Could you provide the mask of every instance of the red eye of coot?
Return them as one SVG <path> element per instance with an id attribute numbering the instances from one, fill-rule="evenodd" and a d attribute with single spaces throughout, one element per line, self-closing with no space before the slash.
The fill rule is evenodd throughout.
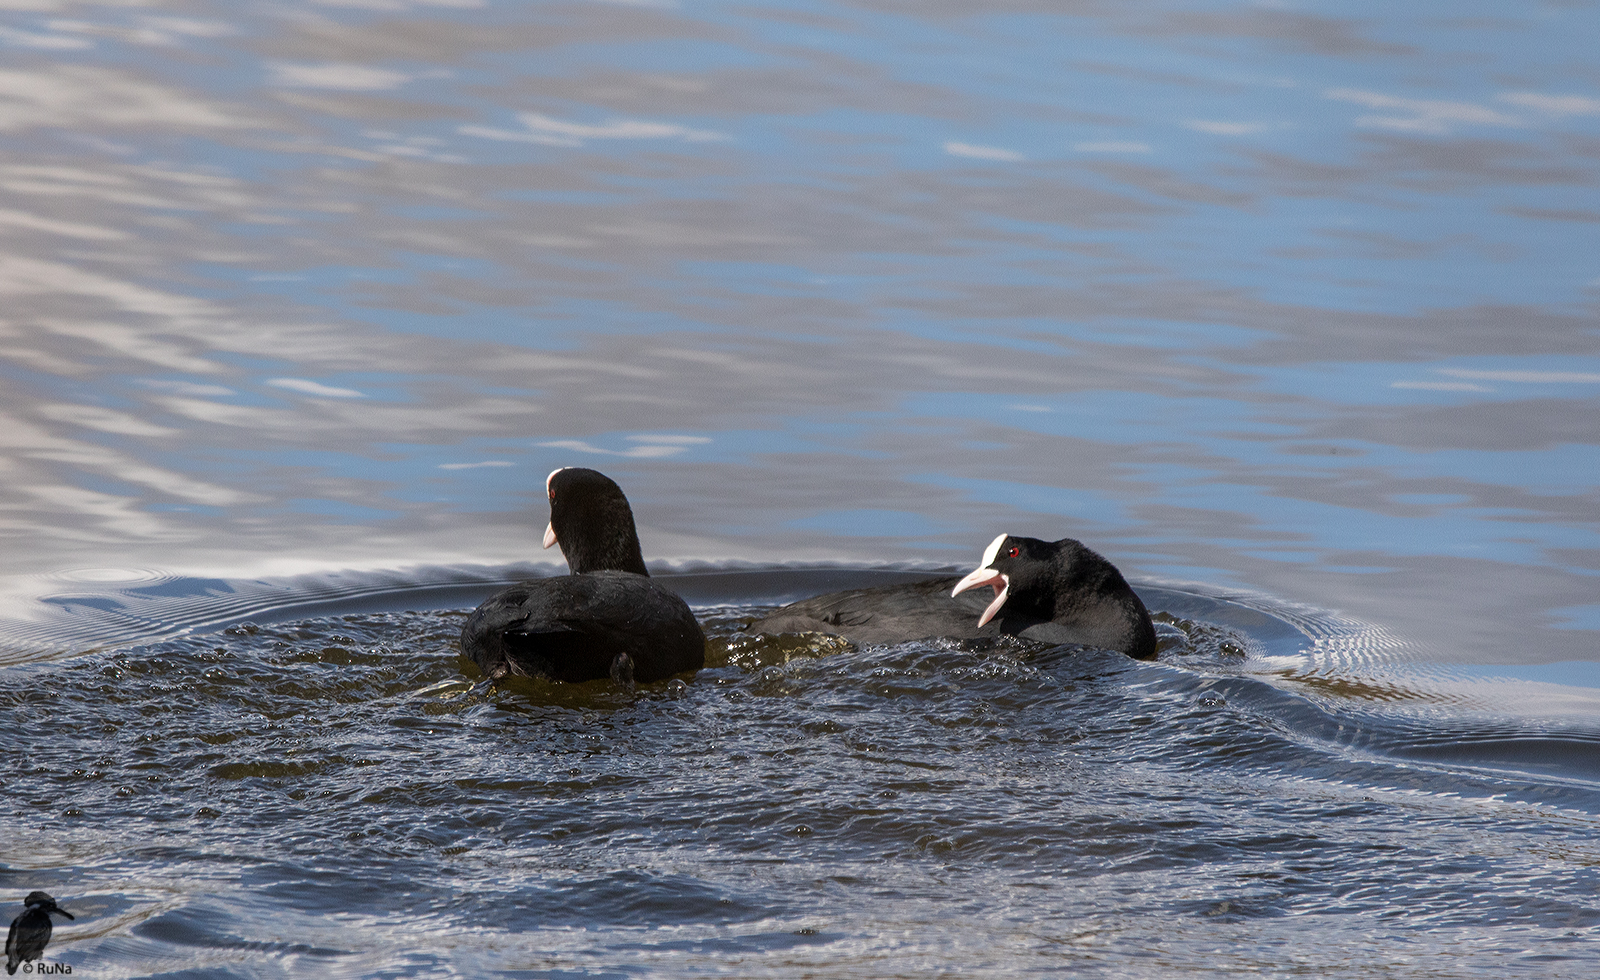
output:
<path id="1" fill-rule="evenodd" d="M 1007 553 L 1007 557 L 1014 558 L 1020 556 L 1020 548 L 1016 546 L 1012 546 Z"/>

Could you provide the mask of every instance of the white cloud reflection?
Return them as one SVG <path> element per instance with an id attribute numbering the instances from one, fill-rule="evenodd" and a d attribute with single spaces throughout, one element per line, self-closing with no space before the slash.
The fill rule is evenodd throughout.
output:
<path id="1" fill-rule="evenodd" d="M 26 212 L 10 209 L 0 209 L 0 226 L 35 231 L 83 240 L 102 241 L 122 241 L 131 238 L 129 234 L 118 229 L 53 219 Z"/>
<path id="2" fill-rule="evenodd" d="M 1600 384 L 1600 373 L 1590 372 L 1506 369 L 1435 368 L 1433 373 L 1456 379 L 1451 381 L 1407 380 L 1392 382 L 1389 387 L 1397 389 L 1472 392 L 1491 392 L 1495 389 L 1479 382 L 1493 382 L 1547 384 Z"/>
<path id="3" fill-rule="evenodd" d="M 639 444 L 626 449 L 616 450 L 602 448 L 581 440 L 561 440 L 537 443 L 539 447 L 564 449 L 584 453 L 642 459 L 649 458 L 664 458 L 682 453 L 692 446 L 711 443 L 710 437 L 664 434 L 660 435 L 642 435 L 628 436 L 625 440 Z"/>
<path id="4" fill-rule="evenodd" d="M 238 34 L 238 28 L 222 22 L 176 17 L 146 17 L 137 18 L 133 24 L 120 24 L 79 20 L 57 19 L 49 21 L 47 26 L 53 30 L 92 37 L 106 37 L 125 43 L 161 47 L 173 47 L 182 45 L 186 39 L 223 37 Z M 76 37 L 76 47 L 93 47 L 93 42 Z"/>
<path id="5" fill-rule="evenodd" d="M 1324 95 L 1330 99 L 1352 103 L 1376 110 L 1382 110 L 1383 114 L 1357 117 L 1356 124 L 1403 131 L 1443 134 L 1458 124 L 1508 126 L 1521 126 L 1521 121 L 1516 117 L 1486 106 L 1468 102 L 1444 100 L 1405 98 L 1366 90 L 1341 88 L 1326 90 Z"/>
<path id="6" fill-rule="evenodd" d="M 1027 159 L 1023 154 L 999 148 L 958 142 L 946 142 L 943 147 L 945 153 L 953 156 L 999 162 L 1021 162 Z"/>
<path id="7" fill-rule="evenodd" d="M 216 129 L 233 129 L 255 125 L 249 114 L 214 103 L 169 86 L 150 83 L 121 70 L 82 65 L 57 65 L 37 70 L 0 70 L 0 131 L 14 131 L 37 127 L 84 130 L 162 127 Z"/>
<path id="8" fill-rule="evenodd" d="M 42 417 L 102 432 L 139 437 L 162 437 L 180 435 L 182 430 L 157 425 L 130 414 L 98 406 L 67 403 L 40 405 L 37 410 Z"/>
<path id="9" fill-rule="evenodd" d="M 713 131 L 694 129 L 676 124 L 626 119 L 619 119 L 599 124 L 576 123 L 537 113 L 519 113 L 517 117 L 527 129 L 520 131 L 480 126 L 462 126 L 459 133 L 495 140 L 525 142 L 564 147 L 580 147 L 588 140 L 641 139 L 669 139 L 691 142 L 726 141 L 730 136 Z"/>
<path id="10" fill-rule="evenodd" d="M 1339 88 L 1326 90 L 1323 95 L 1330 99 L 1352 103 L 1382 112 L 1378 114 L 1359 116 L 1356 125 L 1429 134 L 1445 134 L 1460 126 L 1524 127 L 1543 119 L 1560 119 L 1573 116 L 1600 115 L 1600 99 L 1581 95 L 1565 94 L 1558 95 L 1526 91 L 1501 93 L 1493 100 L 1500 105 L 1528 111 L 1519 115 L 1509 109 L 1464 101 L 1407 98 L 1361 89 Z"/>
<path id="11" fill-rule="evenodd" d="M 8 457 L 33 462 L 49 462 L 149 488 L 161 494 L 202 505 L 224 507 L 263 499 L 253 494 L 223 486 L 151 463 L 113 447 L 67 438 L 17 417 L 0 415 L 0 447 Z M 17 487 L 27 493 L 40 493 L 48 484 L 52 508 L 72 510 L 71 500 L 80 494 L 68 493 L 54 481 L 42 479 L 18 483 Z M 90 421 L 100 422 L 102 431 L 117 413 L 94 414 L 90 406 L 62 406 L 57 413 L 80 425 Z M 108 496 L 100 491 L 83 490 L 81 494 L 102 501 Z"/>
<path id="12" fill-rule="evenodd" d="M 406 73 L 363 65 L 330 63 L 324 64 L 307 64 L 273 63 L 268 66 L 274 75 L 270 82 L 276 86 L 349 91 L 382 91 L 397 88 L 412 80 L 413 76 Z"/>
<path id="13" fill-rule="evenodd" d="M 1467 382 L 1408 381 L 1398 381 L 1391 383 L 1390 387 L 1397 389 L 1443 391 L 1488 392 L 1494 390 L 1488 387 Z"/>
<path id="14" fill-rule="evenodd" d="M 83 38 L 67 36 L 60 34 L 38 34 L 0 26 L 0 44 L 13 47 L 28 48 L 39 50 L 81 50 L 94 47 L 93 42 Z"/>
<path id="15" fill-rule="evenodd" d="M 1441 368 L 1437 372 L 1447 376 L 1466 379 L 1530 383 L 1577 384 L 1587 384 L 1600 383 L 1600 373 L 1560 371 L 1522 370 L 1511 369 L 1505 370 L 1490 370 L 1455 368 Z"/>
<path id="16" fill-rule="evenodd" d="M 1550 116 L 1561 117 L 1577 115 L 1600 115 L 1600 99 L 1573 95 L 1554 95 L 1532 92 L 1515 92 L 1498 95 L 1498 101 L 1531 109 Z"/>
<path id="17" fill-rule="evenodd" d="M 264 382 L 271 386 L 316 397 L 333 398 L 366 398 L 365 394 L 357 390 L 330 386 L 309 379 L 293 378 L 274 378 Z"/>
<path id="18" fill-rule="evenodd" d="M 1264 131 L 1268 128 L 1264 123 L 1233 122 L 1206 120 L 1186 120 L 1183 125 L 1188 129 L 1213 135 L 1230 136 L 1250 135 Z"/>

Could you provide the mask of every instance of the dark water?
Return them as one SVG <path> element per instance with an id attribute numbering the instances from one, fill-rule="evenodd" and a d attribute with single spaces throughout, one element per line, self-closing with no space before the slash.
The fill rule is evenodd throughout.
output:
<path id="1" fill-rule="evenodd" d="M 829 641 L 745 636 L 739 629 L 767 605 L 736 601 L 699 607 L 709 628 L 707 669 L 627 695 L 607 682 L 484 690 L 455 652 L 462 611 L 356 613 L 232 629 L 6 670 L 0 695 L 12 731 L 5 825 L 13 847 L 0 887 L 48 886 L 78 914 L 52 955 L 88 976 L 625 976 L 1226 975 L 1287 971 L 1339 976 L 1592 975 L 1599 959 L 1600 725 L 1537 723 L 1463 709 L 1449 695 L 1261 674 L 1261 662 L 1295 657 L 1317 625 L 1214 598 L 1146 590 L 1163 623 L 1160 662 L 1022 643 L 922 643 L 855 651 Z M 822 584 L 748 575 L 718 580 L 728 594 Z"/>
<path id="2" fill-rule="evenodd" d="M 752 2 L 514 3 L 497 0 L 0 1 L 0 871 L 0 903 L 42 887 L 80 918 L 60 923 L 48 956 L 86 976 L 1106 975 L 1593 976 L 1600 663 L 1600 17 L 1596 3 Z M 546 472 L 573 463 L 603 468 L 633 499 L 646 554 L 712 623 L 711 667 L 677 687 L 477 690 L 452 645 L 461 614 L 508 577 L 557 571 L 537 549 Z M 737 623 L 776 602 L 871 579 L 969 567 L 998 532 L 1081 538 L 1116 562 L 1165 617 L 1158 664 L 1029 648 L 790 648 L 739 636 Z"/>

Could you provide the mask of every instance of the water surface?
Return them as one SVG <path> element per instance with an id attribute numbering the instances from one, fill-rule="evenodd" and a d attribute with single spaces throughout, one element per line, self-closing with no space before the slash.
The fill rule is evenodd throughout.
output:
<path id="1" fill-rule="evenodd" d="M 60 929 L 50 954 L 98 975 L 471 974 L 1000 975 L 1073 969 L 1111 976 L 1302 969 L 1333 975 L 1589 975 L 1600 616 L 1600 82 L 1595 4 L 892 3 L 94 2 L 9 0 L 0 13 L 0 680 L 11 713 L 0 881 L 90 912 Z M 450 639 L 461 615 L 503 580 L 560 570 L 537 550 L 546 472 L 573 463 L 600 467 L 633 499 L 647 556 L 715 625 L 713 666 L 672 691 L 474 691 Z M 997 532 L 1082 539 L 1114 560 L 1167 618 L 1244 653 L 1169 651 L 1153 666 L 1032 649 L 769 650 L 738 638 L 742 618 L 870 569 L 965 571 Z"/>
<path id="2" fill-rule="evenodd" d="M 29 768 L 7 784 L 12 832 L 30 831 L 27 853 L 0 873 L 10 883 L 52 878 L 85 924 L 64 928 L 59 961 L 114 976 L 470 975 L 1013 976 L 1026 973 L 1119 976 L 1301 970 L 1340 976 L 1586 975 L 1596 967 L 1596 804 L 1600 735 L 1591 721 L 1515 721 L 1434 693 L 1262 670 L 1262 663 L 1292 657 L 1310 624 L 1206 597 L 1149 591 L 1152 605 L 1209 614 L 1205 622 L 1163 614 L 1160 662 L 1017 642 L 921 643 L 857 650 L 815 639 L 752 637 L 739 631 L 768 604 L 701 605 L 710 632 L 706 670 L 629 694 L 605 682 L 485 690 L 454 652 L 462 612 L 354 614 L 232 629 L 6 671 L 0 693 Z M 748 589 L 819 584 L 744 577 Z"/>

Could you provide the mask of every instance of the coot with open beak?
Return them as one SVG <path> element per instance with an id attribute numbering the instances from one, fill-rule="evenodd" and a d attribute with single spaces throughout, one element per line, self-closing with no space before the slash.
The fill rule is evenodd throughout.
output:
<path id="1" fill-rule="evenodd" d="M 1073 538 L 1050 542 L 1002 533 L 989 544 L 977 569 L 963 578 L 939 578 L 923 582 L 845 591 L 792 603 L 751 625 L 750 630 L 761 633 L 814 632 L 834 634 L 859 643 L 889 644 L 941 637 L 962 639 L 1008 634 L 1055 644 L 1075 644 L 1119 651 L 1137 659 L 1154 659 L 1157 639 L 1147 609 L 1114 565 Z M 992 594 L 972 592 L 980 586 L 992 587 Z"/>

